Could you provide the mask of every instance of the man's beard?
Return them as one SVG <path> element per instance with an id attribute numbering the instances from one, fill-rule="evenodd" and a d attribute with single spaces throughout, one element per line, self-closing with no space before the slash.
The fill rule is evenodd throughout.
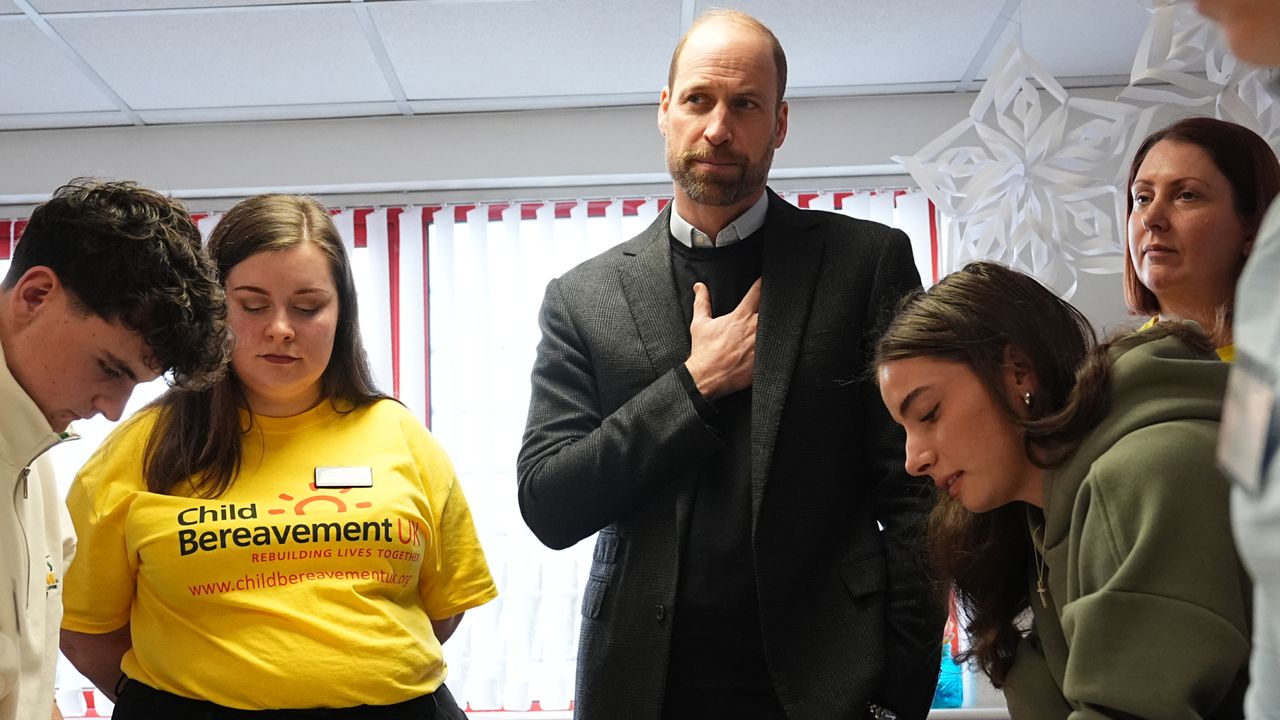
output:
<path id="1" fill-rule="evenodd" d="M 721 207 L 731 206 L 761 189 L 766 183 L 775 149 L 770 144 L 758 162 L 752 163 L 742 156 L 729 151 L 727 155 L 710 149 L 687 150 L 676 155 L 668 154 L 668 169 L 674 180 L 690 199 L 702 205 Z M 701 173 L 693 166 L 697 160 L 734 161 L 738 171 L 736 177 L 722 179 Z"/>

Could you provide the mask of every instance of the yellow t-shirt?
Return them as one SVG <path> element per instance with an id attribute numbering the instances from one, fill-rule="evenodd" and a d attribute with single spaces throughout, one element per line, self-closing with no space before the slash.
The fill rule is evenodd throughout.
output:
<path id="1" fill-rule="evenodd" d="M 122 670 L 131 678 L 167 692 L 241 709 L 340 707 L 393 704 L 434 691 L 445 678 L 446 664 L 428 618 L 444 619 L 487 602 L 497 595 L 464 496 L 446 454 L 425 428 L 402 405 L 384 400 L 342 415 L 327 402 L 290 419 L 255 416 L 246 435 L 240 473 L 226 494 L 213 500 L 146 492 L 140 460 L 156 414 L 146 411 L 116 430 L 80 471 L 66 501 L 80 539 L 79 553 L 66 575 L 64 628 L 85 633 L 105 633 L 131 622 L 133 647 L 123 657 Z M 349 485 L 369 475 L 372 487 L 325 487 L 338 474 Z"/>
<path id="2" fill-rule="evenodd" d="M 1230 363 L 1234 362 L 1235 358 L 1234 343 L 1229 344 L 1216 348 L 1216 352 L 1222 361 Z M 1159 320 L 1159 316 L 1153 316 L 1139 328 L 1139 331 L 1144 331 L 1152 327 Z"/>

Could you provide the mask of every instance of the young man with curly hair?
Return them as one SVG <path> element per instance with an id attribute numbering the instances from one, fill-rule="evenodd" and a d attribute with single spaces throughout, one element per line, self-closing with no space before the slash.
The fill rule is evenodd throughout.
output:
<path id="1" fill-rule="evenodd" d="M 46 465 L 45 451 L 74 435 L 67 430 L 72 421 L 100 414 L 117 421 L 134 387 L 169 372 L 174 385 L 200 385 L 220 375 L 225 365 L 228 345 L 223 290 L 201 245 L 201 236 L 182 204 L 130 182 L 99 182 L 81 179 L 58 189 L 50 200 L 35 209 L 13 253 L 10 268 L 0 284 L 0 484 L 0 579 L 11 598 L 0 602 L 0 720 L 58 718 L 53 686 L 62 608 L 62 577 L 75 546 L 62 501 Z"/>

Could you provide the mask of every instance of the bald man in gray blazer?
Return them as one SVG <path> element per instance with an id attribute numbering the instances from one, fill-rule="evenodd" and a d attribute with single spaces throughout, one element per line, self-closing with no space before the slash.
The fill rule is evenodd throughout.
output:
<path id="1" fill-rule="evenodd" d="M 785 56 L 770 30 L 735 10 L 699 17 L 677 49 L 658 112 L 676 197 L 649 229 L 550 282 L 545 295 L 528 422 L 518 464 L 519 500 L 524 520 L 544 544 L 562 549 L 598 532 L 583 603 L 575 715 L 580 720 L 683 718 L 924 718 L 932 695 L 939 665 L 942 604 L 920 561 L 922 525 L 932 499 L 927 481 L 904 474 L 902 436 L 882 405 L 869 371 L 872 344 L 900 297 L 920 285 L 907 238 L 900 231 L 831 213 L 796 209 L 765 188 L 768 168 L 786 133 Z"/>

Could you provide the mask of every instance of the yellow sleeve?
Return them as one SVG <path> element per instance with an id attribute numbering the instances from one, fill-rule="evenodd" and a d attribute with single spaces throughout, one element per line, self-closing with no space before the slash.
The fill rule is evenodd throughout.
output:
<path id="1" fill-rule="evenodd" d="M 420 575 L 419 590 L 429 617 L 435 620 L 441 620 L 481 605 L 495 598 L 498 593 L 487 564 L 466 499 L 449 458 L 434 437 L 415 420 L 410 420 L 415 427 L 405 427 L 406 438 L 411 447 L 429 500 L 435 553 L 429 553 L 424 557 Z"/>
<path id="2" fill-rule="evenodd" d="M 128 544 L 125 527 L 136 489 L 140 489 L 142 452 L 152 423 L 131 421 L 116 429 L 77 474 L 67 498 L 67 506 L 77 537 L 75 556 L 67 572 L 64 594 L 63 628 L 88 633 L 108 633 L 128 623 L 136 586 L 137 559 Z"/>
<path id="3" fill-rule="evenodd" d="M 451 491 L 443 506 L 437 539 L 440 550 L 439 566 L 431 573 L 425 566 L 420 587 L 429 618 L 437 620 L 444 619 L 488 602 L 497 596 L 497 589 L 491 576 L 484 553 L 475 530 L 467 502 L 456 479 L 451 484 Z"/>

